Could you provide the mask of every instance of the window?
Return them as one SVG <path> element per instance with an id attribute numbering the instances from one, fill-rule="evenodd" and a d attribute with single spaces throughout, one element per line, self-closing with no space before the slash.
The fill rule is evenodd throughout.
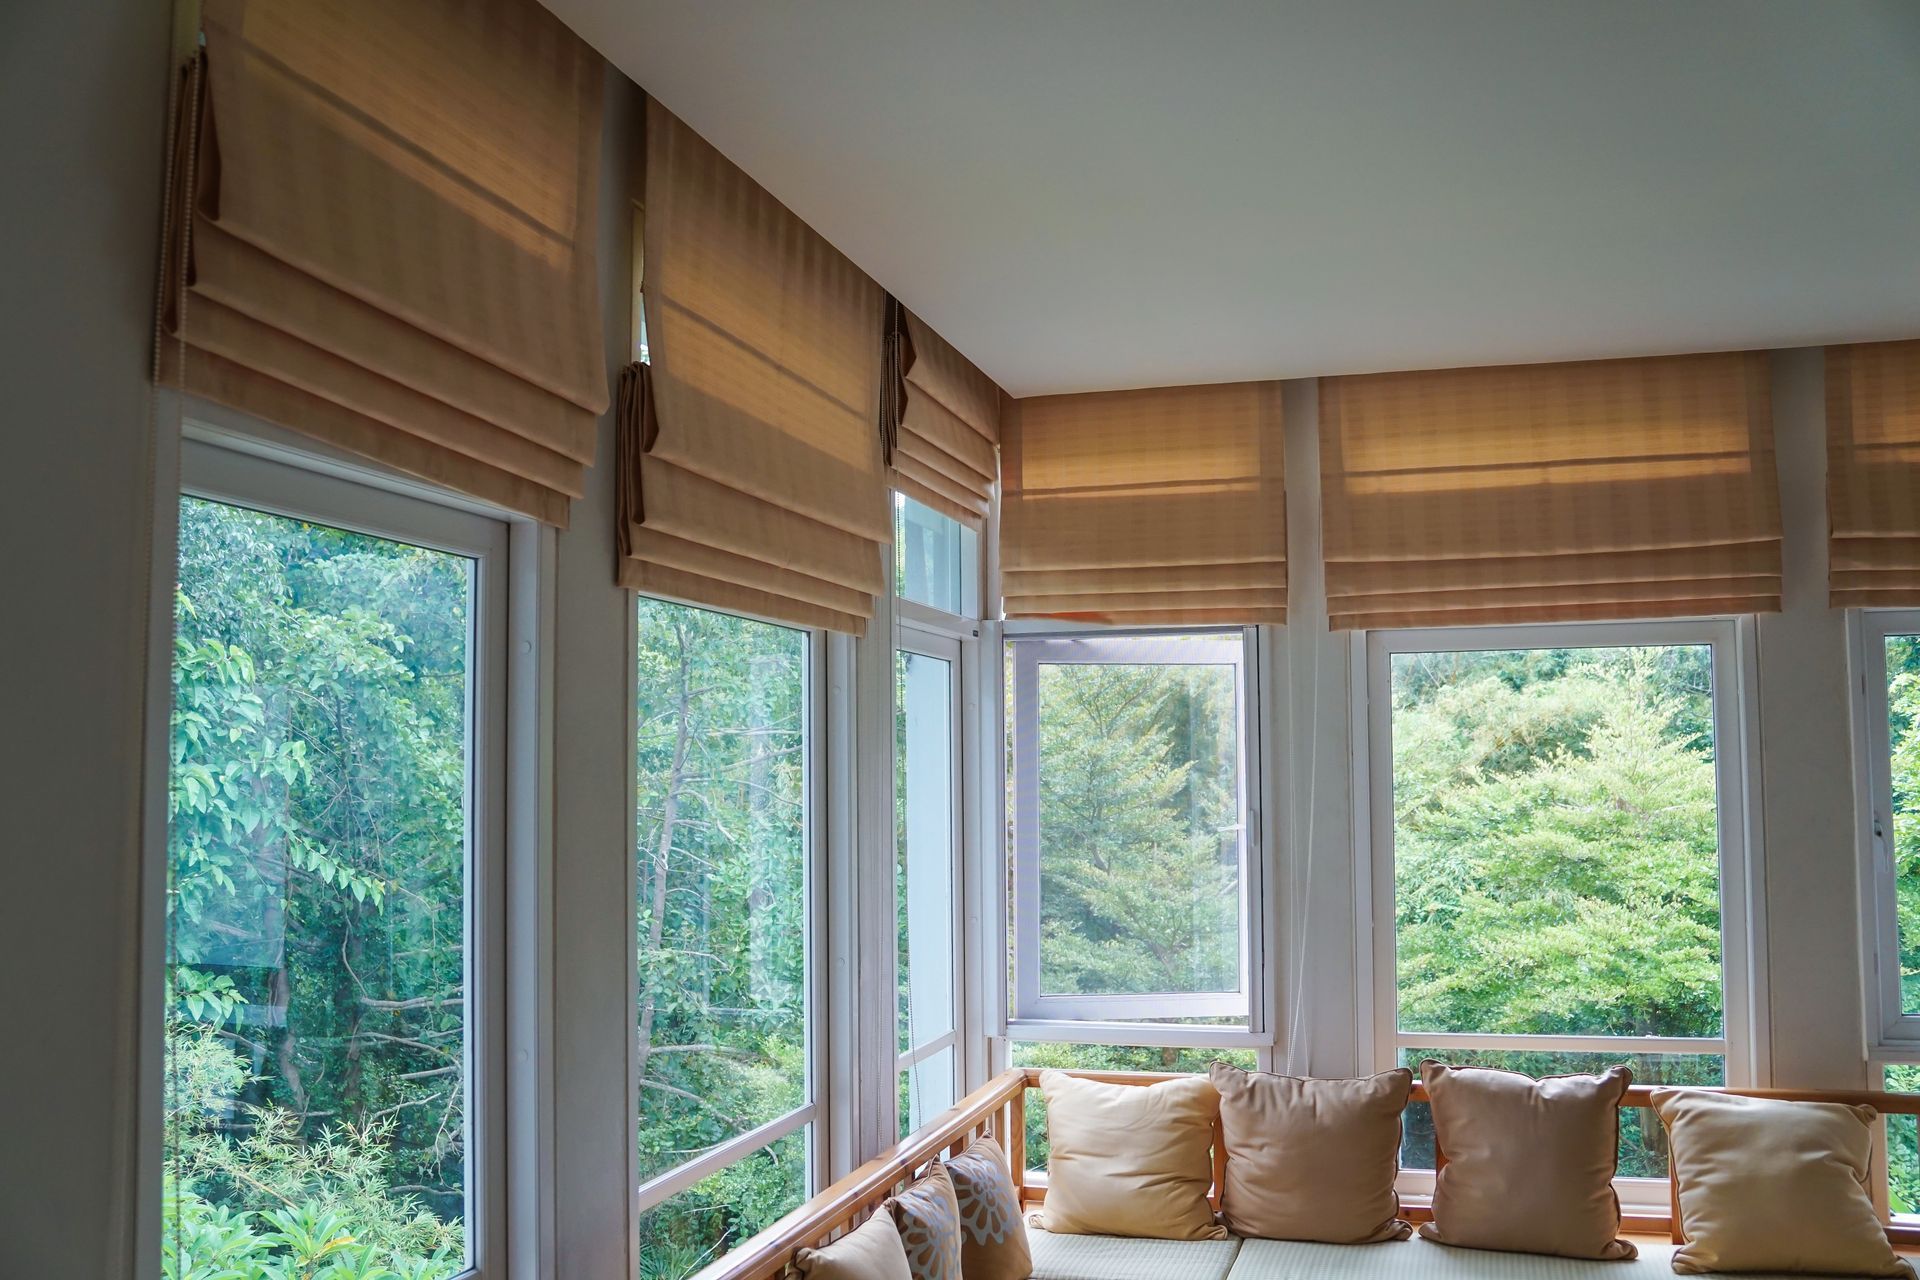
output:
<path id="1" fill-rule="evenodd" d="M 897 597 L 954 616 L 977 617 L 979 612 L 980 540 L 974 529 L 898 493 L 893 494 Z"/>
<path id="2" fill-rule="evenodd" d="M 814 1184 L 811 1151 L 817 1118 L 813 980 L 812 687 L 814 639 L 804 631 L 642 597 L 637 604 L 636 856 L 638 1149 L 641 1275 L 647 1280 L 680 1280 L 803 1202 Z"/>
<path id="3" fill-rule="evenodd" d="M 182 456 L 190 494 L 181 499 L 168 785 L 163 1166 L 164 1274 L 291 1280 L 321 1273 L 399 1275 L 430 1280 L 503 1267 L 500 1163 L 503 812 L 499 747 L 504 703 L 505 525 L 190 441 Z"/>
<path id="4" fill-rule="evenodd" d="M 1870 991 L 1869 1026 L 1883 1044 L 1920 1041 L 1920 730 L 1920 610 L 1875 611 L 1857 614 L 1861 683 L 1865 706 L 1859 722 L 1865 764 L 1863 886 L 1866 926 L 1863 931 Z"/>
<path id="5" fill-rule="evenodd" d="M 1016 1021 L 1175 1022 L 1250 1030 L 1259 966 L 1250 949 L 1258 860 L 1250 852 L 1248 636 L 1238 630 L 1181 634 L 1072 636 L 1030 635 L 1008 639 L 1011 728 L 1010 810 L 1013 820 L 1013 1016 Z"/>
<path id="6" fill-rule="evenodd" d="M 1374 844 L 1376 1056 L 1383 1066 L 1431 1057 L 1542 1074 L 1590 1071 L 1627 1061 L 1639 1083 L 1747 1083 L 1743 934 L 1744 834 L 1733 622 L 1377 633 L 1367 637 L 1371 823 Z M 1665 1138 L 1646 1112 L 1623 1112 L 1622 1177 L 1665 1177 Z M 1404 1162 L 1409 1169 L 1433 1166 L 1431 1116 L 1420 1106 L 1410 1111 Z"/>
<path id="7" fill-rule="evenodd" d="M 959 1028 L 960 925 L 959 686 L 960 645 L 954 640 L 904 628 L 896 659 L 896 899 L 898 943 L 900 1132 L 903 1137 L 954 1104 L 960 1095 Z"/>

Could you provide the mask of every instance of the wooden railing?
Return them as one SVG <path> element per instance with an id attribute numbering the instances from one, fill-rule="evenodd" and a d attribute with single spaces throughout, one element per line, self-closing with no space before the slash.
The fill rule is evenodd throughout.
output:
<path id="1" fill-rule="evenodd" d="M 1010 1175 L 1022 1208 L 1045 1202 L 1045 1184 L 1029 1179 L 1025 1146 L 1026 1092 L 1038 1086 L 1040 1069 L 1014 1067 L 998 1076 L 905 1141 L 864 1164 L 699 1273 L 692 1280 L 770 1280 L 785 1273 L 798 1249 L 824 1245 L 848 1232 L 939 1157 L 955 1155 L 977 1136 L 994 1135 L 1008 1156 Z M 1920 1096 L 1877 1092 L 1774 1089 L 1722 1089 L 1738 1096 L 1865 1105 L 1887 1115 L 1920 1115 Z M 1678 1242 L 1673 1208 L 1663 1214 L 1624 1214 L 1623 1229 L 1631 1233 L 1669 1234 Z M 1116 1084 L 1143 1086 L 1181 1077 L 1173 1073 L 1070 1071 L 1074 1077 Z M 1213 1137 L 1213 1182 L 1209 1198 L 1217 1209 L 1228 1153 L 1217 1117 Z M 1887 1234 L 1896 1246 L 1920 1246 L 1920 1225 L 1888 1223 Z M 1651 1109 L 1654 1086 L 1635 1085 L 1622 1097 L 1621 1107 Z M 1403 1197 L 1402 1216 L 1417 1222 L 1431 1219 L 1431 1207 L 1421 1199 Z M 1409 1103 L 1428 1102 L 1423 1086 L 1415 1083 Z M 1443 1167 L 1447 1160 L 1436 1139 L 1436 1165 Z M 1669 1173 L 1670 1206 L 1677 1195 L 1677 1184 Z"/>

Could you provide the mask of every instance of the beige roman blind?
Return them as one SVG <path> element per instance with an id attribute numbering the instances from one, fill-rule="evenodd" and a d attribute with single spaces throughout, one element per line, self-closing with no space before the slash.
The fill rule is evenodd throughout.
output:
<path id="1" fill-rule="evenodd" d="M 632 589 L 806 626 L 863 633 L 877 593 L 886 590 L 884 546 L 892 535 L 879 421 L 885 295 L 869 277 L 669 111 L 648 101 L 644 287 L 650 367 L 635 366 L 623 377 L 620 440 L 619 581 Z"/>
<path id="2" fill-rule="evenodd" d="M 1830 603 L 1835 607 L 1920 605 L 1920 340 L 1829 347 L 1826 360 L 1830 550 Z"/>
<path id="3" fill-rule="evenodd" d="M 171 216 L 163 376 L 193 392 L 470 495 L 561 525 L 594 457 L 595 419 L 608 403 L 594 258 L 603 61 L 534 0 L 206 0 L 200 102 L 182 111 Z M 182 290 L 181 244 L 190 244 Z"/>
<path id="4" fill-rule="evenodd" d="M 1282 421 L 1278 383 L 1262 382 L 1039 397 L 1010 401 L 1003 419 L 1001 541 L 1003 595 L 1007 617 L 1058 617 L 1125 624 L 1278 623 L 1285 621 L 1287 593 Z"/>
<path id="5" fill-rule="evenodd" d="M 900 492 L 975 529 L 983 528 L 997 477 L 1002 391 L 996 384 L 916 316 L 901 309 L 900 351 L 902 404 L 891 449 L 892 485 Z"/>
<path id="6" fill-rule="evenodd" d="M 1730 354 L 1322 378 L 1319 397 L 1324 553 L 1331 624 L 1335 629 L 1670 616 L 1776 610 L 1781 596 L 1780 529 L 1767 368 L 1764 354 Z"/>

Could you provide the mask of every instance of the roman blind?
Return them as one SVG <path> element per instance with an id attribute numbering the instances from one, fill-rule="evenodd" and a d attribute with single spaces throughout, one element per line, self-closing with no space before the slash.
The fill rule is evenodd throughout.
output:
<path id="1" fill-rule="evenodd" d="M 1002 582 L 1007 617 L 1058 617 L 1127 624 L 1278 623 L 1285 621 L 1287 587 L 1280 386 L 1263 382 L 1038 397 L 1011 401 L 1003 419 L 1001 540 Z"/>
<path id="2" fill-rule="evenodd" d="M 650 362 L 623 375 L 619 470 L 620 584 L 632 589 L 803 625 L 862 634 L 876 594 L 887 589 L 883 548 L 892 534 L 879 422 L 885 295 L 857 267 L 669 111 L 650 99 L 647 110 L 644 298 Z"/>
<path id="3" fill-rule="evenodd" d="M 902 309 L 898 341 L 901 370 L 901 413 L 890 445 L 893 488 L 930 507 L 977 529 L 984 525 L 998 473 L 1001 388 L 917 317 Z"/>
<path id="4" fill-rule="evenodd" d="M 201 100 L 182 111 L 170 221 L 162 376 L 192 391 L 344 449 L 560 526 L 594 456 L 595 420 L 608 401 L 599 319 L 595 250 L 603 61 L 534 0 L 206 0 Z"/>
<path id="5" fill-rule="evenodd" d="M 1765 355 L 1736 353 L 1328 378 L 1319 381 L 1323 538 L 1331 625 L 1336 629 L 1715 614 L 1779 609 L 1781 535 Z"/>
<path id="6" fill-rule="evenodd" d="M 1830 549 L 1830 603 L 1835 607 L 1920 605 L 1920 340 L 1828 347 L 1826 359 Z"/>

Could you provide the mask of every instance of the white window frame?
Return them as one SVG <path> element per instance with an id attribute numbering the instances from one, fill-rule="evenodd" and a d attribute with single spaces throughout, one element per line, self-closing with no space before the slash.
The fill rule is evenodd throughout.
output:
<path id="1" fill-rule="evenodd" d="M 1375 1070 L 1395 1068 L 1401 1048 L 1711 1055 L 1723 1057 L 1728 1087 L 1750 1087 L 1766 1079 L 1762 1038 L 1755 1033 L 1765 994 L 1754 954 L 1755 941 L 1765 936 L 1758 842 L 1758 790 L 1748 783 L 1755 760 L 1754 619 L 1742 617 L 1607 623 L 1548 623 L 1505 626 L 1384 630 L 1355 635 L 1356 660 L 1366 677 L 1355 682 L 1353 778 L 1362 903 L 1370 905 L 1370 1017 L 1362 1020 Z M 1401 1032 L 1397 1020 L 1397 959 L 1393 830 L 1391 657 L 1397 653 L 1704 645 L 1711 649 L 1721 900 L 1723 1027 L 1720 1037 L 1632 1037 Z M 1670 1195 L 1666 1179 L 1616 1178 L 1620 1200 L 1630 1209 L 1663 1210 Z M 1408 1194 L 1431 1194 L 1433 1171 L 1404 1170 L 1399 1185 Z"/>
<path id="2" fill-rule="evenodd" d="M 671 598 L 632 593 L 627 601 L 628 670 L 637 668 L 638 607 L 642 598 L 731 616 L 800 633 L 807 638 L 806 697 L 802 706 L 808 846 L 805 861 L 806 918 L 809 930 L 805 950 L 803 1026 L 806 1034 L 805 1100 L 799 1107 L 719 1144 L 691 1160 L 636 1183 L 634 1204 L 635 1226 L 652 1209 L 720 1171 L 801 1130 L 807 1130 L 806 1195 L 811 1196 L 831 1182 L 827 1062 L 832 1038 L 824 956 L 828 943 L 827 900 L 828 719 L 828 637 L 826 632 Z M 636 1028 L 630 1026 L 627 1038 L 630 1088 L 626 1122 L 630 1165 L 638 1146 L 640 1088 Z M 638 690 L 628 700 L 627 810 L 636 812 Z M 638 939 L 629 913 L 628 937 L 629 1011 L 638 1007 Z M 637 909 L 637 852 L 630 833 L 628 895 L 630 913 Z"/>
<path id="3" fill-rule="evenodd" d="M 948 628 L 906 621 L 903 615 L 896 625 L 895 651 L 947 662 L 949 677 L 949 745 L 951 854 L 950 913 L 952 1025 L 946 1033 L 910 1047 L 896 1056 L 896 1073 L 905 1072 L 949 1048 L 954 1049 L 954 1103 L 967 1091 L 967 1070 L 962 1041 L 968 1018 L 966 975 L 971 969 L 965 917 L 968 835 L 970 827 L 966 797 L 965 659 L 970 642 L 950 633 Z M 896 601 L 896 609 L 908 602 Z M 895 1025 L 895 1044 L 900 1031 Z M 898 972 L 893 990 L 898 990 Z"/>
<path id="4" fill-rule="evenodd" d="M 1240 957 L 1243 991 L 1234 993 L 1086 996 L 1041 994 L 1038 962 L 1040 878 L 1037 813 L 1015 801 L 1009 857 L 1015 895 L 1004 935 L 1013 941 L 1014 965 L 1004 1036 L 1007 1040 L 1193 1048 L 1248 1048 L 1271 1051 L 1271 1035 L 1266 1026 L 1265 857 L 1261 817 L 1263 789 L 1259 627 L 1093 628 L 1010 622 L 1003 627 L 1010 688 L 1005 699 L 1006 731 L 1011 742 L 1014 796 L 1037 796 L 1037 676 L 1040 663 L 1113 664 L 1160 660 L 1142 655 L 1140 649 L 1173 637 L 1212 635 L 1237 639 L 1236 694 L 1239 705 L 1240 837 Z M 1190 1025 L 1167 1020 L 1195 1016 L 1245 1017 L 1242 1025 Z M 1101 641 L 1100 650 L 1088 649 L 1087 640 Z"/>
<path id="5" fill-rule="evenodd" d="M 1920 635 L 1920 609 L 1850 610 L 1849 618 L 1855 673 L 1854 683 L 1858 877 L 1861 920 L 1862 973 L 1868 1046 L 1888 1062 L 1920 1062 L 1920 1015 L 1902 1012 L 1895 868 L 1893 858 L 1891 751 L 1885 645 L 1891 635 Z"/>
<path id="6" fill-rule="evenodd" d="M 521 958 L 512 959 L 515 996 L 509 1003 L 508 880 L 522 881 L 539 857 L 538 845 L 521 838 L 528 821 L 530 770 L 508 771 L 508 736 L 525 734 L 538 672 L 509 658 L 509 639 L 533 625 L 526 600 L 534 594 L 538 535 L 530 522 L 493 515 L 480 505 L 442 495 L 427 486 L 290 442 L 284 433 L 197 404 L 178 444 L 179 484 L 168 500 L 195 497 L 447 552 L 473 561 L 473 629 L 467 727 L 469 849 L 467 873 L 467 1191 L 464 1220 L 471 1265 L 458 1276 L 489 1280 L 521 1271 L 526 1250 L 542 1247 L 537 1229 L 510 1245 L 510 1222 L 537 1222 L 538 1204 L 527 1199 L 534 1179 L 508 1176 L 509 1125 L 519 1129 L 541 1108 L 536 1077 L 508 1070 L 509 1018 L 518 1054 L 530 1052 L 520 1030 L 526 1019 Z M 167 837 L 163 809 L 158 823 L 149 822 L 155 889 L 164 893 Z M 171 592 L 166 592 L 164 654 L 172 653 Z M 164 1135 L 154 1134 L 156 1158 L 142 1166 L 157 1168 Z M 167 766 L 163 748 L 154 767 L 163 779 Z M 158 1252 L 140 1264 L 158 1274 Z M 141 1194 L 159 1197 L 157 1180 Z M 163 696 L 171 707 L 171 678 Z M 164 952 L 163 935 L 152 948 Z"/>

